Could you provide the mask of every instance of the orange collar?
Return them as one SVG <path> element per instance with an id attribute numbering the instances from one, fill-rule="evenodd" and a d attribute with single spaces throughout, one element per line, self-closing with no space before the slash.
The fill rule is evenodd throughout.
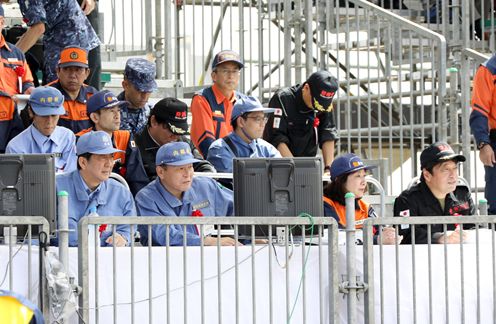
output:
<path id="1" fill-rule="evenodd" d="M 223 102 L 223 101 L 234 102 L 235 100 L 235 94 L 234 90 L 230 98 L 226 98 L 217 85 L 214 83 L 212 87 L 212 89 L 216 99 L 216 102 L 219 104 Z"/>
<path id="2" fill-rule="evenodd" d="M 5 48 L 9 51 L 11 51 L 11 50 L 8 45 L 3 36 L 3 35 L 0 34 L 0 48 L 5 47 L 7 47 Z"/>

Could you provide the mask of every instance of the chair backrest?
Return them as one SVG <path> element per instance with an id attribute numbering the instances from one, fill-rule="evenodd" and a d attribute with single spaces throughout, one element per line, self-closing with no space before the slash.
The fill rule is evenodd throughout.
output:
<path id="1" fill-rule="evenodd" d="M 112 172 L 110 175 L 110 179 L 116 180 L 117 181 L 124 185 L 127 189 L 128 190 L 130 190 L 130 188 L 126 180 L 120 175 L 116 173 Z"/>
<path id="2" fill-rule="evenodd" d="M 458 185 L 465 186 L 470 190 L 470 186 L 468 182 L 465 178 L 459 176 L 458 179 Z M 407 190 L 411 188 L 414 185 L 418 184 L 420 181 L 420 176 L 416 176 L 418 177 L 413 178 L 410 182 L 407 187 Z"/>

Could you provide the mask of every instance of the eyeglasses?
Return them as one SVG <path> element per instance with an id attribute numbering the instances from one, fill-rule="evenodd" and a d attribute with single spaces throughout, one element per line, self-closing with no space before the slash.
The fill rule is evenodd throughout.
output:
<path id="1" fill-rule="evenodd" d="M 214 72 L 221 74 L 225 76 L 230 75 L 238 75 L 240 74 L 240 70 L 239 69 L 235 70 L 223 69 L 216 69 Z"/>
<path id="2" fill-rule="evenodd" d="M 256 123 L 263 124 L 267 123 L 268 119 L 268 117 L 266 116 L 262 117 L 260 116 L 254 117 L 249 116 L 245 117 L 245 118 L 249 119 L 247 118 L 253 119 Z"/>

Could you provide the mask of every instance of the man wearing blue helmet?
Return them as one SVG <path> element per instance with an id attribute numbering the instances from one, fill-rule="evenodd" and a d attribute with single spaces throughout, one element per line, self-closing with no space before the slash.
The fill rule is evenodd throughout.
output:
<path id="1" fill-rule="evenodd" d="M 69 196 L 69 242 L 69 246 L 78 246 L 78 223 L 81 218 L 88 215 L 94 209 L 99 216 L 136 216 L 136 211 L 134 201 L 130 191 L 119 182 L 109 179 L 114 163 L 114 154 L 122 151 L 114 148 L 111 137 L 104 131 L 92 131 L 81 136 L 77 143 L 77 170 L 70 173 L 58 175 L 56 179 L 57 191 L 66 191 Z M 103 225 L 99 226 L 101 246 L 111 245 L 124 246 L 131 241 L 130 226 L 126 225 L 117 225 L 115 237 L 111 225 Z"/>
<path id="2" fill-rule="evenodd" d="M 28 112 L 33 121 L 29 127 L 11 140 L 6 147 L 6 153 L 53 153 L 56 155 L 55 164 L 57 172 L 69 172 L 76 169 L 75 136 L 71 130 L 61 126 L 57 126 L 59 116 L 65 114 L 65 110 L 63 106 L 64 98 L 60 91 L 52 87 L 40 87 L 33 90 L 28 101 L 27 106 Z"/>
<path id="3" fill-rule="evenodd" d="M 205 177 L 193 177 L 193 164 L 199 161 L 192 154 L 190 144 L 183 142 L 171 142 L 160 147 L 156 156 L 156 170 L 158 177 L 141 190 L 136 196 L 136 205 L 140 216 L 168 216 L 172 217 L 191 216 L 232 216 L 234 211 L 233 195 L 232 191 L 222 186 L 212 179 Z M 148 237 L 148 227 L 141 224 L 138 228 L 141 236 L 141 244 L 148 245 L 151 239 L 151 245 L 184 245 L 200 245 L 202 232 L 195 225 L 187 225 L 185 234 L 182 225 L 169 225 L 169 242 L 166 241 L 167 225 L 152 225 L 152 237 Z M 203 245 L 217 245 L 217 238 L 205 236 L 203 240 Z M 224 237 L 220 239 L 220 245 L 236 245 L 235 239 Z"/>
<path id="4" fill-rule="evenodd" d="M 231 123 L 233 131 L 226 136 L 213 142 L 209 149 L 208 153 L 207 160 L 213 164 L 217 171 L 222 172 L 232 172 L 233 158 L 238 157 L 281 157 L 279 151 L 272 145 L 261 138 L 268 118 L 265 114 L 274 112 L 274 109 L 268 108 L 264 108 L 260 102 L 254 97 L 248 97 L 237 100 L 233 108 L 231 119 Z"/>

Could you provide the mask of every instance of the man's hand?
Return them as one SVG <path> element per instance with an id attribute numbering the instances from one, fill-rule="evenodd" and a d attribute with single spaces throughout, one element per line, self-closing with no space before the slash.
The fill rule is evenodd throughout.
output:
<path id="1" fill-rule="evenodd" d="M 36 88 L 32 87 L 29 87 L 29 89 L 28 87 L 24 93 L 25 94 L 31 94 L 31 92 Z"/>
<path id="2" fill-rule="evenodd" d="M 220 240 L 220 245 L 223 246 L 227 246 L 242 245 L 241 243 L 237 242 L 233 238 L 229 237 L 222 237 L 218 240 Z M 217 241 L 218 239 L 219 238 L 215 237 L 208 236 L 204 238 L 204 245 L 207 246 L 212 246 L 217 245 Z"/>
<path id="3" fill-rule="evenodd" d="M 95 6 L 95 0 L 83 0 L 81 4 L 81 8 L 83 11 L 85 15 L 88 15 L 94 10 Z"/>
<path id="4" fill-rule="evenodd" d="M 105 242 L 110 245 L 114 245 L 117 247 L 122 247 L 127 245 L 127 241 L 123 236 L 118 233 L 115 233 L 115 245 L 114 243 L 112 234 L 111 236 L 107 238 Z"/>
<path id="5" fill-rule="evenodd" d="M 395 244 L 397 240 L 399 245 L 404 237 L 400 235 L 396 236 L 396 233 L 395 228 L 389 227 L 385 227 L 382 229 L 381 238 L 382 244 L 389 245 Z"/>
<path id="6" fill-rule="evenodd" d="M 488 145 L 484 145 L 480 151 L 479 154 L 480 159 L 484 166 L 486 166 L 493 167 L 496 162 L 495 154 L 493 149 L 491 145 L 490 144 Z"/>
<path id="7" fill-rule="evenodd" d="M 467 231 L 463 231 L 463 235 L 459 228 L 458 226 L 455 231 L 449 232 L 439 237 L 438 242 L 439 243 L 455 244 L 466 241 L 467 239 L 468 232 Z"/>

